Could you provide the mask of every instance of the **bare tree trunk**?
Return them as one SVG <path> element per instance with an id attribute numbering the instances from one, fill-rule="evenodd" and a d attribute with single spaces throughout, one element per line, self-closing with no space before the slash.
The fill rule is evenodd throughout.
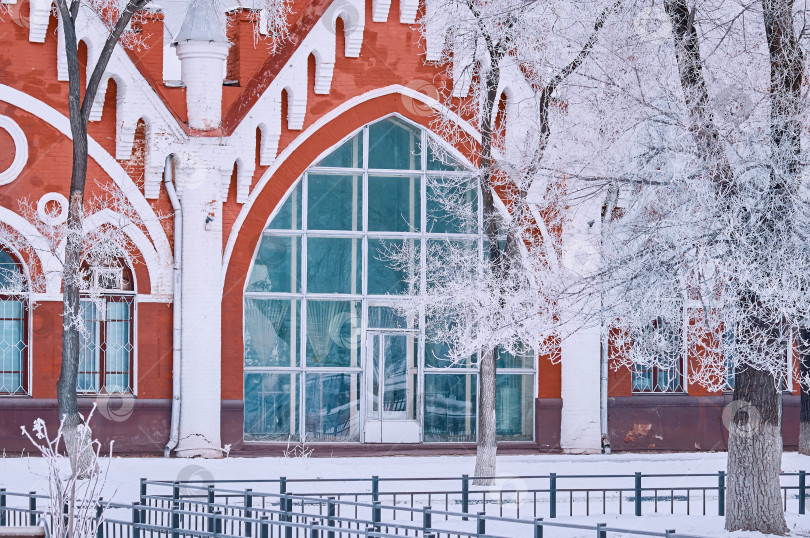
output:
<path id="1" fill-rule="evenodd" d="M 66 448 L 70 457 L 73 472 L 82 477 L 95 473 L 97 469 L 95 454 L 89 441 L 92 435 L 89 428 L 80 428 L 84 421 L 78 411 L 77 382 L 80 352 L 80 326 L 82 322 L 80 310 L 81 276 L 80 272 L 83 254 L 83 225 L 82 221 L 88 161 L 88 135 L 87 130 L 90 113 L 104 73 L 115 47 L 135 12 L 146 6 L 150 0 L 130 0 L 107 37 L 82 97 L 78 45 L 75 26 L 82 2 L 75 0 L 70 4 L 65 0 L 56 0 L 64 34 L 69 78 L 68 104 L 73 146 L 72 165 L 67 223 L 67 233 L 63 271 L 63 316 L 62 357 L 60 375 L 57 385 L 57 400 Z"/>
<path id="2" fill-rule="evenodd" d="M 746 530 L 780 534 L 787 533 L 787 528 L 780 500 L 779 475 L 781 468 L 782 444 L 780 426 L 781 417 L 780 400 L 772 374 L 742 366 L 736 373 L 733 407 L 736 412 L 730 429 L 728 464 L 728 488 L 726 518 L 726 530 Z M 665 8 L 671 23 L 680 80 L 687 106 L 689 127 L 719 200 L 726 200 L 730 207 L 737 190 L 733 173 L 711 114 L 709 97 L 705 79 L 697 29 L 694 25 L 694 11 L 690 11 L 685 0 L 665 0 Z M 767 0 L 765 20 L 772 60 L 772 81 L 780 76 L 773 72 L 778 69 L 774 57 L 779 54 L 773 27 L 775 21 L 766 11 L 774 6 Z M 779 325 L 776 319 L 748 320 L 752 327 L 765 328 L 769 335 Z M 757 301 L 756 297 L 741 297 L 743 311 L 748 311 Z M 783 194 L 778 180 L 768 194 L 776 199 Z M 772 122 L 772 140 L 777 132 L 783 132 L 784 126 Z M 765 232 L 773 223 L 764 221 L 759 224 Z M 764 352 L 774 352 L 769 345 L 762 345 Z M 784 84 L 772 88 L 772 93 L 777 94 Z M 748 342 L 750 348 L 754 348 L 757 342 Z M 772 143 L 782 148 L 781 140 Z"/>
<path id="3" fill-rule="evenodd" d="M 490 349 L 483 352 L 479 363 L 479 391 L 478 398 L 479 406 L 477 432 L 478 439 L 477 444 L 477 453 L 475 469 L 475 477 L 483 477 L 474 481 L 475 485 L 490 485 L 496 472 L 496 455 L 497 451 L 495 406 L 496 400 L 496 350 Z"/>
<path id="4" fill-rule="evenodd" d="M 744 368 L 736 370 L 733 406 L 735 412 L 729 425 L 728 472 L 728 486 L 725 528 L 729 531 L 741 530 L 783 535 L 788 532 L 781 501 L 780 476 L 782 450 L 780 400 L 773 375 L 768 372 Z"/>
<path id="5" fill-rule="evenodd" d="M 524 173 L 528 181 L 515 181 L 520 191 L 511 210 L 511 224 L 505 229 L 499 229 L 499 220 L 492 185 L 494 165 L 492 154 L 494 135 L 492 127 L 493 115 L 499 99 L 500 62 L 509 52 L 512 44 L 510 36 L 496 42 L 491 39 L 486 40 L 491 64 L 486 74 L 485 95 L 481 115 L 481 136 L 480 185 L 486 239 L 489 245 L 488 257 L 491 269 L 501 282 L 507 281 L 511 271 L 524 271 L 523 265 L 518 261 L 521 255 L 520 248 L 523 239 L 516 235 L 529 211 L 528 194 L 531 181 L 542 161 L 551 130 L 549 118 L 551 99 L 556 90 L 565 79 L 578 69 L 591 51 L 601 30 L 610 14 L 619 5 L 618 1 L 605 8 L 594 23 L 593 32 L 575 58 L 558 72 L 542 90 L 539 111 L 539 120 L 541 127 L 541 136 L 533 157 L 532 164 Z M 496 430 L 496 377 L 498 352 L 496 348 L 483 350 L 479 366 L 479 379 L 478 436 L 475 475 L 489 477 L 495 476 L 497 447 Z M 476 480 L 478 485 L 489 485 L 491 480 Z M 505 246 L 501 247 L 501 236 L 506 235 Z M 474 7 L 469 5 L 476 17 L 481 17 Z"/>
<path id="6" fill-rule="evenodd" d="M 805 455 L 810 455 L 810 388 L 804 382 L 800 384 L 800 417 L 798 447 L 798 453 Z M 810 379 L 810 328 L 801 328 L 799 332 L 798 346 L 799 352 L 799 372 L 801 380 Z"/>
<path id="7" fill-rule="evenodd" d="M 486 78 L 486 94 L 481 119 L 482 148 L 480 186 L 482 201 L 485 232 L 489 247 L 488 255 L 493 274 L 500 275 L 502 271 L 502 254 L 500 246 L 497 213 L 491 184 L 493 172 L 492 147 L 493 143 L 492 116 L 498 97 L 498 88 L 500 81 L 500 70 L 499 63 L 502 55 L 495 52 L 491 57 L 492 64 Z M 492 477 L 496 474 L 496 456 L 497 452 L 495 395 L 497 349 L 482 349 L 479 364 L 479 377 L 477 445 L 475 476 Z M 491 483 L 490 479 L 476 480 L 476 484 L 487 485 Z"/>

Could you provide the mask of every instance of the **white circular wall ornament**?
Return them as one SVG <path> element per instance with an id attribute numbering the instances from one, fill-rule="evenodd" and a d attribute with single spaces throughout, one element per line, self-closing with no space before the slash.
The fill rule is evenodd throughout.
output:
<path id="1" fill-rule="evenodd" d="M 14 159 L 11 165 L 5 170 L 0 172 L 0 185 L 5 185 L 15 180 L 21 173 L 28 161 L 28 143 L 25 134 L 18 124 L 10 118 L 6 116 L 0 115 L 0 129 L 4 130 L 9 133 L 15 145 L 15 150 Z"/>
<path id="2" fill-rule="evenodd" d="M 67 220 L 68 210 L 68 200 L 61 194 L 53 192 L 43 195 L 37 203 L 37 212 L 42 221 L 51 226 L 56 226 L 62 224 Z M 54 214 L 48 212 L 47 209 L 49 203 L 55 203 L 59 206 L 59 210 Z"/>

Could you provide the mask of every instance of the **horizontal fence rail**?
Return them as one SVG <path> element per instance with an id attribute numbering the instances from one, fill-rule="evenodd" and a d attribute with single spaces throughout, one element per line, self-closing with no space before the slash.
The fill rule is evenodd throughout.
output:
<path id="1" fill-rule="evenodd" d="M 229 505 L 243 503 L 245 492 L 287 494 L 295 490 L 295 494 L 315 498 L 368 503 L 380 502 L 396 507 L 415 509 L 423 506 L 440 507 L 445 511 L 460 511 L 466 514 L 481 511 L 489 515 L 556 519 L 563 516 L 577 516 L 663 513 L 683 515 L 725 515 L 726 477 L 724 470 L 714 474 L 664 474 L 560 475 L 553 473 L 547 475 L 486 477 L 390 478 L 381 477 L 317 479 L 215 480 L 162 481 L 141 479 L 140 494 L 142 504 L 147 497 L 166 499 L 174 495 L 174 489 L 179 487 L 179 497 L 185 499 L 202 498 L 199 486 L 212 486 L 216 488 L 217 501 Z M 785 511 L 802 515 L 806 513 L 807 488 L 805 471 L 781 474 L 782 505 Z M 490 481 L 491 485 L 476 485 L 481 481 Z M 238 485 L 251 487 L 237 490 Z"/>
<path id="2" fill-rule="evenodd" d="M 519 536 L 541 538 L 555 535 L 555 530 L 572 530 L 594 532 L 597 538 L 606 538 L 612 534 L 666 538 L 701 538 L 677 533 L 673 530 L 661 532 L 615 528 L 602 524 L 590 525 L 567 523 L 539 518 L 500 517 L 480 512 L 475 514 L 437 509 L 430 506 L 412 507 L 384 504 L 379 501 L 366 502 L 284 493 L 266 493 L 225 489 L 209 486 L 185 484 L 181 496 L 181 485 L 172 483 L 170 496 L 144 493 L 139 501 L 131 504 L 95 501 L 96 510 L 89 511 L 97 524 L 97 538 L 343 538 L 362 537 L 385 538 L 407 536 L 417 538 L 501 538 Z M 67 518 L 67 511 L 50 510 L 48 497 L 31 492 L 27 494 L 13 493 L 0 490 L 0 526 L 35 525 L 42 517 L 53 528 L 53 516 Z M 242 502 L 231 502 L 240 497 Z"/>

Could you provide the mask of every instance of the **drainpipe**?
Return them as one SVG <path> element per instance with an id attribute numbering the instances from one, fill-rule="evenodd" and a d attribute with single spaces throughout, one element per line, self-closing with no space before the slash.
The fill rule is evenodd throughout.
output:
<path id="1" fill-rule="evenodd" d="M 182 211 L 176 192 L 174 184 L 174 158 L 172 154 L 166 158 L 164 172 L 164 182 L 168 196 L 174 212 L 174 255 L 173 274 L 174 278 L 173 291 L 173 344 L 172 357 L 173 361 L 172 376 L 172 399 L 170 437 L 169 441 L 164 450 L 164 457 L 170 457 L 171 451 L 177 447 L 179 440 L 179 430 L 181 406 L 181 362 L 182 358 L 181 341 L 182 332 L 181 317 L 182 249 L 182 226 L 183 222 Z"/>
<path id="2" fill-rule="evenodd" d="M 605 302 L 604 291 L 603 288 L 600 292 L 600 394 L 600 423 L 602 447 L 603 454 L 611 454 L 611 449 L 608 431 L 608 369 L 609 365 L 607 321 L 605 315 Z M 608 188 L 605 204 L 602 209 L 600 232 L 600 248 L 602 259 L 604 261 L 605 229 L 609 225 L 618 202 L 619 190 L 615 185 Z"/>

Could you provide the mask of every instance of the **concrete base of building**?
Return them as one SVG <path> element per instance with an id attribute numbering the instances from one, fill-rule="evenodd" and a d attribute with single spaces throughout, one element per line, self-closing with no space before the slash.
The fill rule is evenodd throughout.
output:
<path id="1" fill-rule="evenodd" d="M 724 426 L 723 411 L 731 402 L 731 395 L 699 397 L 683 395 L 635 395 L 609 399 L 609 433 L 613 452 L 723 451 L 727 449 L 728 429 Z M 122 399 L 97 397 L 80 399 L 80 411 L 87 416 L 95 402 L 97 407 L 93 420 L 94 433 L 106 451 L 110 441 L 115 441 L 114 453 L 118 455 L 143 456 L 161 456 L 168 440 L 171 415 L 171 400 Z M 32 453 L 33 448 L 28 440 L 20 434 L 20 426 L 25 425 L 29 429 L 36 418 L 43 418 L 55 433 L 58 416 L 55 400 L 23 397 L 0 398 L 0 448 L 8 456 Z M 313 457 L 403 455 L 472 455 L 475 451 L 475 443 L 362 444 L 358 443 L 312 443 Z M 560 442 L 561 399 L 535 399 L 535 442 L 499 442 L 499 454 L 561 453 Z M 244 443 L 243 438 L 243 403 L 239 400 L 224 400 L 222 404 L 222 443 L 231 444 L 231 456 L 282 456 L 287 443 Z M 785 395 L 783 403 L 783 435 L 785 450 L 796 450 L 799 426 L 799 396 Z"/>
<path id="2" fill-rule="evenodd" d="M 732 394 L 699 397 L 682 394 L 638 394 L 630 396 L 609 398 L 608 411 L 609 437 L 612 451 L 642 452 L 647 451 L 726 451 L 728 446 L 728 429 L 729 413 L 723 413 L 732 401 Z M 796 450 L 798 442 L 800 395 L 784 395 L 783 403 L 782 431 L 784 450 Z"/>

